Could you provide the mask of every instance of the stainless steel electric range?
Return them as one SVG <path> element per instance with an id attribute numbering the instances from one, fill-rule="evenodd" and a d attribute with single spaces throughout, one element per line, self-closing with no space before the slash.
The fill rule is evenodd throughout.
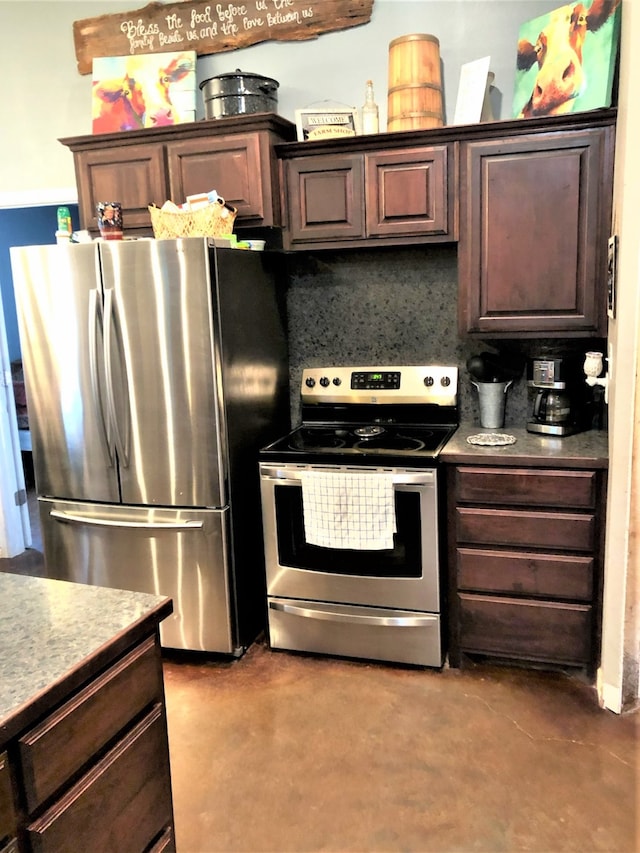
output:
<path id="1" fill-rule="evenodd" d="M 267 586 L 270 647 L 438 667 L 442 666 L 444 653 L 441 622 L 439 453 L 458 425 L 457 367 L 430 365 L 309 368 L 303 371 L 301 395 L 302 424 L 259 452 Z"/>

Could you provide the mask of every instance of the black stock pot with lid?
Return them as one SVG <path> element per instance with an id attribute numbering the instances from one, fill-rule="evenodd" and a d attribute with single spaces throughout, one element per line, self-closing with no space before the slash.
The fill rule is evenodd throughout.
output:
<path id="1" fill-rule="evenodd" d="M 249 113 L 268 112 L 277 112 L 277 97 L 278 81 L 268 77 L 236 69 L 236 71 L 217 75 L 202 82 L 199 87 L 203 93 L 206 119 L 219 118 Z"/>

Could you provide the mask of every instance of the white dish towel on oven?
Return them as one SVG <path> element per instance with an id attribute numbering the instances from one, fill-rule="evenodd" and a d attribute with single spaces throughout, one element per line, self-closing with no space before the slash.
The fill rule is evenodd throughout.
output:
<path id="1" fill-rule="evenodd" d="M 301 475 L 305 536 L 307 543 L 327 548 L 361 550 L 384 550 L 394 548 L 393 536 L 396 526 L 394 492 L 392 475 L 381 472 L 368 473 L 321 471 L 302 471 Z"/>

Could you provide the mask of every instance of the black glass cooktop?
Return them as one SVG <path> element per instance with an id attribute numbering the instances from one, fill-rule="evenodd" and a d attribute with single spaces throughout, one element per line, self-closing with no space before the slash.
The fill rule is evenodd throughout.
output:
<path id="1" fill-rule="evenodd" d="M 403 458 L 407 464 L 413 464 L 413 460 L 433 460 L 455 430 L 455 426 L 447 425 L 426 426 L 408 425 L 349 424 L 345 425 L 303 425 L 264 448 L 259 455 L 265 461 L 302 461 L 317 462 L 322 461 L 337 462 L 340 457 L 350 464 L 356 461 L 366 464 L 381 461 L 386 457 L 396 462 Z"/>

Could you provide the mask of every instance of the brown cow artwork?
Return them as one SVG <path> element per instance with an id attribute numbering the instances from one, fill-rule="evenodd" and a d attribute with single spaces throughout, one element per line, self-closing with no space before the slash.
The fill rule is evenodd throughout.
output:
<path id="1" fill-rule="evenodd" d="M 563 6 L 524 24 L 520 28 L 517 55 L 517 70 L 514 91 L 513 113 L 516 118 L 558 115 L 610 106 L 620 23 L 620 0 L 588 0 Z"/>
<path id="2" fill-rule="evenodd" d="M 102 58 L 95 58 L 93 64 L 92 111 L 92 130 L 94 134 L 177 124 L 195 120 L 195 51 Z"/>

